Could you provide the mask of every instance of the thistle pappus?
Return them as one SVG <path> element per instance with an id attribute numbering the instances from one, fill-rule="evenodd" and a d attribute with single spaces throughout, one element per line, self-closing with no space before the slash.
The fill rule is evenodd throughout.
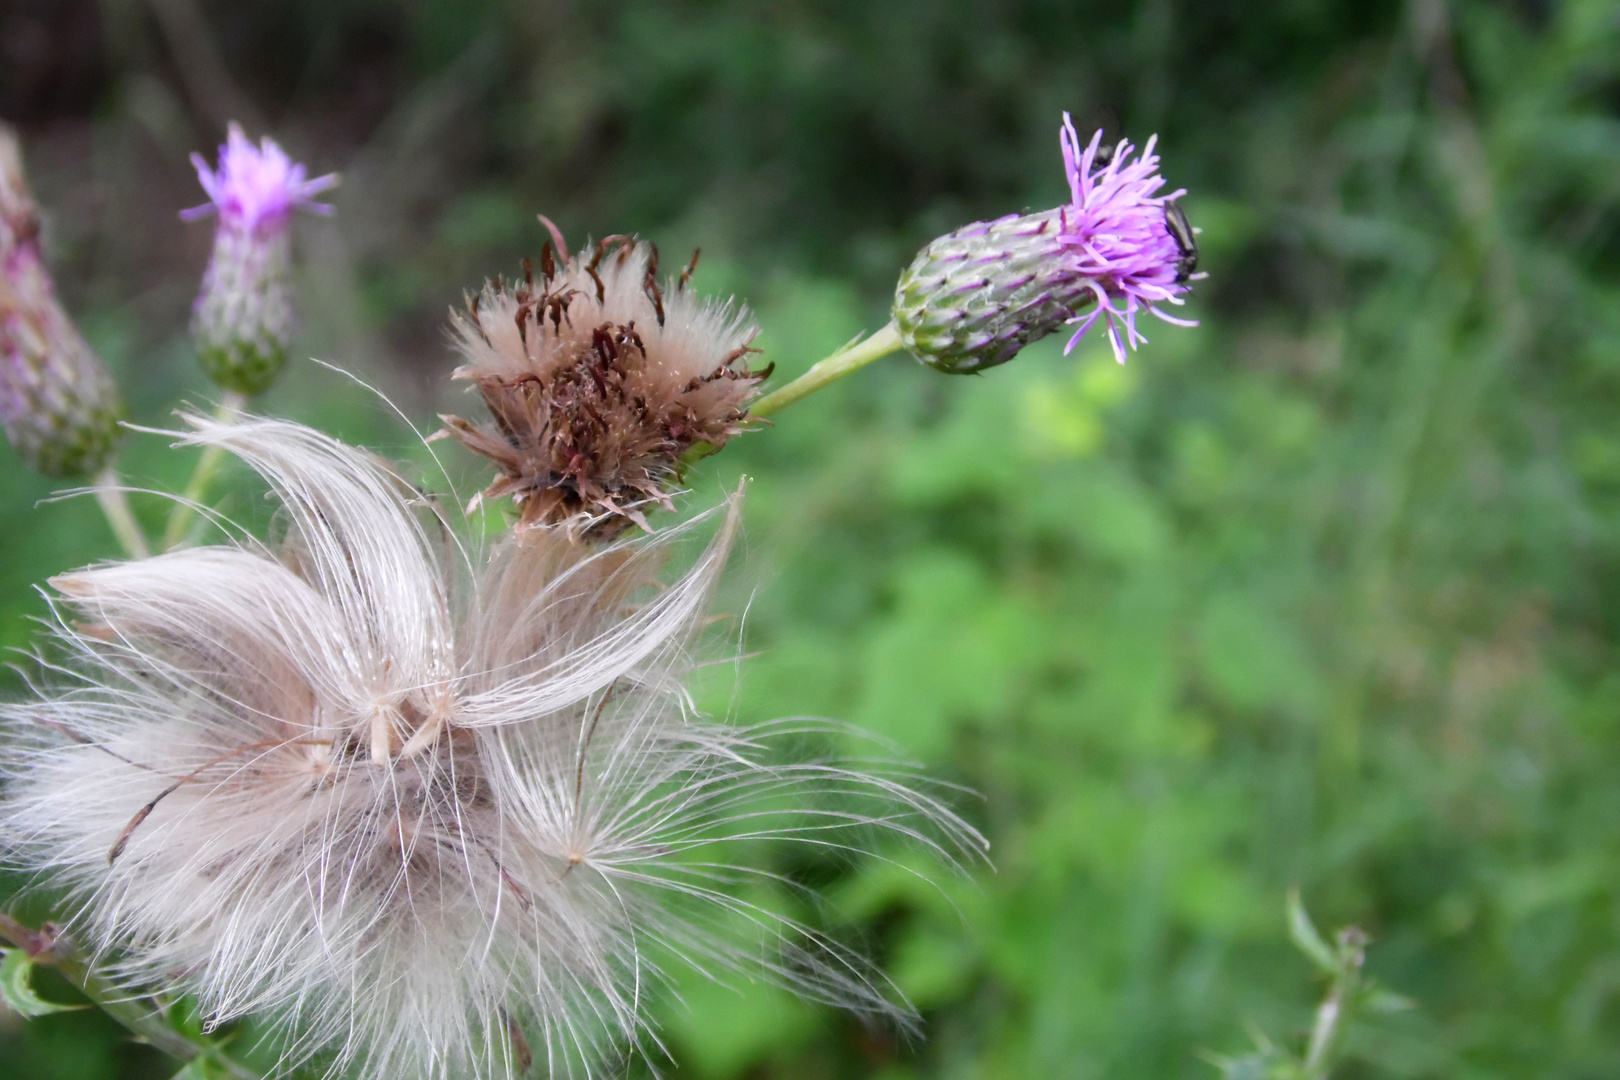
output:
<path id="1" fill-rule="evenodd" d="M 592 551 L 555 528 L 522 529 L 478 555 L 460 545 L 441 512 L 382 461 L 297 424 L 252 418 L 231 426 L 194 416 L 183 444 L 226 448 L 264 477 L 281 507 L 278 541 L 248 539 L 89 568 L 54 578 L 52 640 L 40 650 L 32 700 L 3 707 L 5 791 L 0 827 L 10 861 L 65 892 L 75 933 L 132 992 L 161 988 L 192 993 L 210 1022 L 258 1014 L 286 1033 L 285 1069 L 312 1064 L 378 1078 L 510 1077 L 527 1070 L 531 1048 L 552 1075 L 592 1074 L 619 1049 L 651 1045 L 645 998 L 671 963 L 766 975 L 811 998 L 906 1018 L 890 987 L 854 954 L 739 894 L 739 878 L 777 887 L 772 875 L 737 865 L 737 844 L 786 840 L 850 850 L 886 833 L 955 857 L 983 841 L 901 768 L 770 758 L 769 742 L 804 725 L 744 729 L 700 716 L 684 687 L 698 633 L 737 525 L 737 500 L 691 567 L 660 587 L 660 564 L 683 542 L 681 529 Z M 715 930 L 730 919 L 753 927 L 753 943 Z"/>

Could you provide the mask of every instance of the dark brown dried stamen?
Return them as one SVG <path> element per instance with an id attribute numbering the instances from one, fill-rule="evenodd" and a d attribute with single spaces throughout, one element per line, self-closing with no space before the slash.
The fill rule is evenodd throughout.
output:
<path id="1" fill-rule="evenodd" d="M 533 1056 L 531 1047 L 520 1025 L 503 1007 L 500 1012 L 504 1022 L 515 1059 L 512 1063 L 514 1076 L 525 1076 L 533 1066 Z"/>
<path id="2" fill-rule="evenodd" d="M 724 356 L 720 362 L 722 367 L 726 367 L 750 353 L 759 353 L 763 351 L 748 345 L 743 345 L 733 350 Z"/>
<path id="3" fill-rule="evenodd" d="M 548 294 L 544 299 L 543 303 L 553 322 L 554 331 L 559 331 L 562 321 L 566 318 L 569 306 L 576 291 L 570 288 L 554 294 Z"/>
<path id="4" fill-rule="evenodd" d="M 594 329 L 592 333 L 592 345 L 604 361 L 616 360 L 618 356 L 618 349 L 614 339 L 614 335 L 610 332 L 611 323 L 604 323 Z"/>
<path id="5" fill-rule="evenodd" d="M 528 344 L 526 326 L 529 316 L 533 310 L 533 304 L 529 301 L 528 296 L 525 295 L 521 297 L 515 313 L 515 323 L 520 339 L 526 351 Z"/>
<path id="6" fill-rule="evenodd" d="M 665 314 L 661 292 L 650 270 L 644 281 L 644 291 L 653 304 L 659 326 L 663 327 L 665 323 Z"/>
<path id="7" fill-rule="evenodd" d="M 631 237 L 621 234 L 612 234 L 601 239 L 598 243 L 594 254 L 587 268 L 589 270 L 594 270 L 599 266 L 609 247 L 615 244 L 619 245 L 621 260 L 625 251 L 633 247 L 629 242 Z"/>

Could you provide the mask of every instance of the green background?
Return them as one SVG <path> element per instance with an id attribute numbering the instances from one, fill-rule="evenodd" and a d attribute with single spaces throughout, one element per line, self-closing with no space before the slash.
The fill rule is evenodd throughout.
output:
<path id="1" fill-rule="evenodd" d="M 401 454 L 412 436 L 367 392 L 298 356 L 316 355 L 373 382 L 419 423 L 474 404 L 450 382 L 443 313 L 467 289 L 540 248 L 542 210 L 572 237 L 637 230 L 671 253 L 703 245 L 700 287 L 751 302 L 781 381 L 882 319 L 896 273 L 925 240 L 967 221 L 1062 200 L 1058 119 L 1161 143 L 1164 172 L 1204 234 L 1194 331 L 1148 323 L 1152 343 L 1121 369 L 1094 340 L 1066 359 L 1051 340 L 983 377 L 947 378 L 894 357 L 795 407 L 697 471 L 691 503 L 708 506 L 744 471 L 754 479 L 727 605 L 748 608 L 740 684 L 706 687 L 706 699 L 748 721 L 806 713 L 848 719 L 892 739 L 936 775 L 975 790 L 959 807 L 992 838 L 995 869 L 930 890 L 872 865 L 828 871 L 831 918 L 863 938 L 925 1015 L 925 1039 L 909 1043 L 756 987 L 685 986 L 687 1003 L 660 1013 L 679 1075 L 715 1080 L 811 1077 L 1213 1078 L 1200 1052 L 1242 1053 L 1248 1025 L 1293 1045 L 1321 988 L 1284 934 L 1283 894 L 1296 883 L 1321 924 L 1358 923 L 1374 937 L 1368 968 L 1418 1008 L 1358 1026 L 1343 1077 L 1592 1078 L 1620 1075 L 1620 393 L 1620 5 L 1602 0 L 1209 3 L 1190 0 L 713 0 L 707 1 L 13 0 L 0 7 L 0 115 L 21 127 L 62 293 L 145 424 L 164 424 L 178 400 L 212 401 L 184 334 L 209 231 L 175 216 L 201 199 L 185 155 L 215 146 L 229 117 L 274 133 L 315 171 L 342 170 L 334 218 L 299 223 L 303 331 L 287 374 L 259 406 Z M 0 449 L 0 638 L 25 646 L 47 575 L 115 552 L 91 500 L 39 504 L 53 488 Z M 0 1020 L 0 1073 L 29 1080 L 164 1076 L 173 1067 L 90 1013 Z M 134 484 L 175 490 L 192 464 L 157 435 L 130 435 L 121 466 Z"/>

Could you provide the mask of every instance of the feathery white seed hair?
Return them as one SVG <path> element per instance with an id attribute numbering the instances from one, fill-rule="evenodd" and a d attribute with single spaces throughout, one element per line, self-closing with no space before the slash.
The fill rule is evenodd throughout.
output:
<path id="1" fill-rule="evenodd" d="M 851 850 L 876 831 L 908 836 L 948 856 L 982 849 L 982 839 L 900 771 L 825 762 L 765 763 L 764 740 L 802 726 L 744 730 L 696 715 L 683 687 L 696 634 L 737 523 L 735 497 L 715 540 L 671 586 L 649 587 L 679 529 L 591 554 L 553 529 L 529 529 L 478 559 L 459 550 L 416 494 L 379 460 L 298 424 L 255 419 L 228 426 L 191 416 L 184 444 L 227 448 L 264 476 L 283 508 L 287 536 L 273 547 L 248 540 L 93 567 L 53 580 L 60 595 L 35 700 L 0 709 L 10 735 L 0 756 L 9 781 L 0 826 L 11 860 L 70 890 L 76 930 L 129 987 L 177 986 L 195 994 L 211 1022 L 260 1013 L 287 1034 L 285 1069 L 318 1060 L 371 1077 L 507 1077 L 523 1072 L 535 1040 L 552 1075 L 594 1073 L 618 1048 L 649 1045 L 644 993 L 669 961 L 768 976 L 814 999 L 907 1018 L 891 987 L 838 945 L 740 897 L 728 882 L 779 880 L 720 860 L 715 841 L 786 839 Z M 753 930 L 753 945 L 715 929 L 739 921 Z"/>

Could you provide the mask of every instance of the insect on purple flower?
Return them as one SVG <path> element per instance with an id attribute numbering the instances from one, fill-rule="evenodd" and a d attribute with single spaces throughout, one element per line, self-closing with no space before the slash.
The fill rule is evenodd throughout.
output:
<path id="1" fill-rule="evenodd" d="M 1196 233 L 1179 204 L 1183 188 L 1163 195 L 1155 135 L 1138 154 L 1129 140 L 1104 145 L 1100 129 L 1083 147 L 1067 113 L 1059 136 L 1071 200 L 1053 209 L 970 224 L 927 244 L 898 282 L 893 314 L 900 342 L 921 361 L 946 373 L 973 373 L 1011 360 L 1024 346 L 1070 324 L 1076 326 L 1065 349 L 1070 352 L 1098 319 L 1106 320 L 1111 347 L 1118 361 L 1147 340 L 1136 323 L 1142 311 L 1181 327 L 1197 323 L 1171 314 L 1198 279 Z"/>
<path id="2" fill-rule="evenodd" d="M 1070 352 L 1100 316 L 1107 319 L 1109 339 L 1117 360 L 1124 363 L 1127 351 L 1147 341 L 1136 325 L 1136 315 L 1143 310 L 1173 325 L 1192 327 L 1198 323 L 1170 315 L 1159 305 L 1182 305 L 1181 295 L 1189 290 L 1197 259 L 1195 233 L 1176 201 L 1186 194 L 1184 188 L 1162 196 L 1154 194 L 1166 183 L 1158 173 L 1157 136 L 1151 136 L 1134 162 L 1134 146 L 1124 139 L 1104 153 L 1100 128 L 1082 150 L 1070 117 L 1066 113 L 1060 139 L 1073 202 L 1060 210 L 1061 226 L 1057 237 L 1072 258 L 1072 270 L 1083 277 L 1098 306 L 1088 314 L 1072 316 L 1068 321 L 1079 324 L 1064 351 Z"/>

